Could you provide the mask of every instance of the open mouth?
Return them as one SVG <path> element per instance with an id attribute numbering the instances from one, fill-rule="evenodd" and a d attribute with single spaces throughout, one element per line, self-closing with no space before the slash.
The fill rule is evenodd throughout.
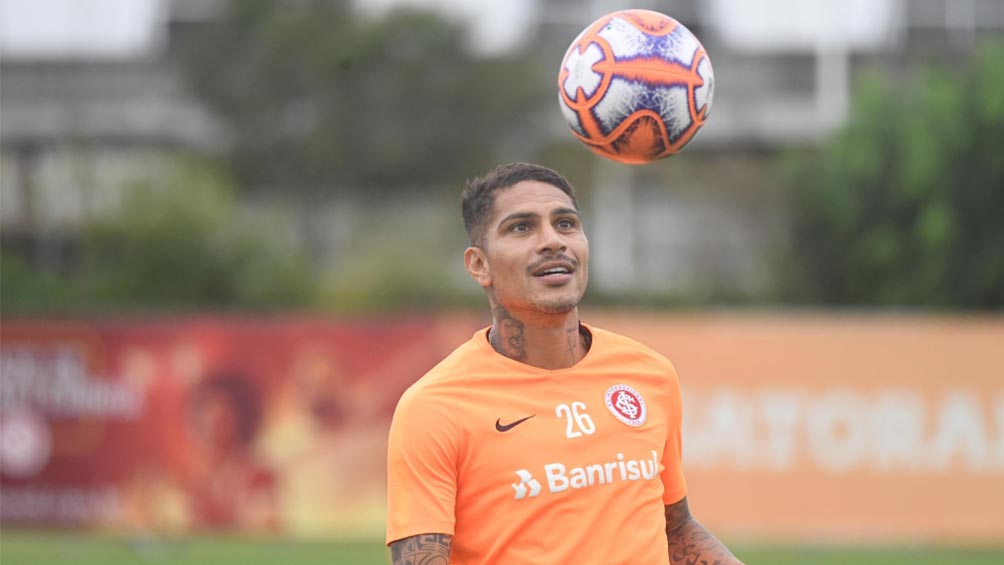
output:
<path id="1" fill-rule="evenodd" d="M 555 275 L 564 275 L 571 274 L 572 271 L 566 267 L 554 267 L 546 269 L 534 273 L 534 276 L 541 277 L 545 277 Z"/>
<path id="2" fill-rule="evenodd" d="M 575 271 L 575 263 L 567 261 L 549 261 L 535 267 L 530 273 L 535 277 L 540 278 L 550 282 L 563 282 L 568 280 Z"/>

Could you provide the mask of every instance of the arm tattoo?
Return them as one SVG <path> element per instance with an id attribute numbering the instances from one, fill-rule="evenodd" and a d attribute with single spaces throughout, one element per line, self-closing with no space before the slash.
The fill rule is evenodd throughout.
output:
<path id="1" fill-rule="evenodd" d="M 393 565 L 448 565 L 453 536 L 446 534 L 421 534 L 398 540 L 390 544 Z"/>
<path id="2" fill-rule="evenodd" d="M 690 513 L 686 498 L 679 502 L 666 506 L 665 510 L 666 520 L 666 533 L 668 542 L 670 559 L 673 564 L 698 565 L 732 565 L 741 563 L 719 540 L 692 517 Z"/>
<path id="3" fill-rule="evenodd" d="M 495 321 L 489 336 L 489 340 L 494 349 L 501 354 L 516 360 L 524 360 L 526 353 L 524 347 L 524 324 L 515 318 L 503 307 L 494 307 L 493 312 Z"/>

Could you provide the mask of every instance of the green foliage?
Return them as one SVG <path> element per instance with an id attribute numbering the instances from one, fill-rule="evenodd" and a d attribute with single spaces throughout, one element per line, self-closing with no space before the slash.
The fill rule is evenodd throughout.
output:
<path id="1" fill-rule="evenodd" d="M 72 304 L 74 296 L 74 289 L 68 281 L 51 273 L 33 269 L 23 258 L 11 251 L 4 251 L 0 259 L 0 301 L 4 313 L 24 311 L 39 311 L 65 308 Z"/>
<path id="2" fill-rule="evenodd" d="M 902 307 L 996 309 L 1004 306 L 1004 162 L 1000 156 L 1004 141 L 1004 45 L 987 45 L 968 67 L 956 69 L 930 68 L 907 84 L 892 84 L 882 76 L 868 76 L 857 89 L 852 120 L 818 152 L 789 159 L 790 209 L 792 224 L 792 262 L 784 269 L 786 298 L 835 305 L 876 305 Z"/>
<path id="3" fill-rule="evenodd" d="M 182 170 L 176 176 L 161 184 L 139 184 L 129 187 L 118 210 L 90 226 L 85 235 L 83 277 L 92 296 L 98 301 L 132 305 L 154 304 L 183 307 L 263 307 L 304 305 L 312 300 L 313 276 L 304 257 L 296 250 L 290 238 L 288 225 L 281 217 L 253 216 L 238 206 L 232 184 L 219 174 L 197 167 Z"/>
<path id="4" fill-rule="evenodd" d="M 193 91 L 222 118 L 232 134 L 230 161 L 244 185 L 291 190 L 345 189 L 382 190 L 460 179 L 493 163 L 495 144 L 504 133 L 535 128 L 529 109 L 550 98 L 542 94 L 547 84 L 525 57 L 478 58 L 468 52 L 461 28 L 427 12 L 399 9 L 380 19 L 362 19 L 354 14 L 349 3 L 318 0 L 291 3 L 274 0 L 233 1 L 227 17 L 207 25 L 187 41 L 182 52 L 183 67 Z"/>
<path id="5" fill-rule="evenodd" d="M 277 215 L 253 215 L 236 203 L 234 186 L 225 177 L 204 167 L 188 166 L 162 182 L 134 184 L 124 188 L 120 204 L 85 227 L 81 238 L 80 263 L 70 277 L 59 277 L 34 270 L 14 255 L 3 257 L 3 306 L 19 311 L 58 310 L 127 310 L 161 308 L 259 309 L 306 306 L 317 300 L 316 277 L 303 255 L 293 245 L 289 223 Z"/>
<path id="6" fill-rule="evenodd" d="M 452 308 L 483 308 L 485 303 L 484 292 L 465 276 L 460 282 L 450 279 L 442 266 L 449 261 L 431 257 L 428 253 L 415 253 L 415 247 L 424 247 L 428 242 L 397 242 L 385 249 L 372 249 L 359 253 L 339 267 L 337 274 L 325 286 L 322 304 L 326 310 L 345 312 L 371 312 Z"/>

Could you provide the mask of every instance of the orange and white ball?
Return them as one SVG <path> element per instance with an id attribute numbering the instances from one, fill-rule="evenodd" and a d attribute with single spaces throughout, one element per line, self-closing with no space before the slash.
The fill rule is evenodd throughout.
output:
<path id="1" fill-rule="evenodd" d="M 561 110 L 574 135 L 591 150 L 604 157 L 627 164 L 645 164 L 677 153 L 692 140 L 709 116 L 714 92 L 714 75 L 708 55 L 700 41 L 683 25 L 671 17 L 653 11 L 634 9 L 610 13 L 598 19 L 579 34 L 565 54 L 558 76 L 559 98 Z"/>

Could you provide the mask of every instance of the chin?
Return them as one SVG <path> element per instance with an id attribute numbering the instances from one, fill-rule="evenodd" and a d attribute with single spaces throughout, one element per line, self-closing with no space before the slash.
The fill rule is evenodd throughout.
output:
<path id="1" fill-rule="evenodd" d="M 566 299 L 557 299 L 545 301 L 541 301 L 535 304 L 538 310 L 547 314 L 566 314 L 576 309 L 582 297 L 570 297 Z"/>

